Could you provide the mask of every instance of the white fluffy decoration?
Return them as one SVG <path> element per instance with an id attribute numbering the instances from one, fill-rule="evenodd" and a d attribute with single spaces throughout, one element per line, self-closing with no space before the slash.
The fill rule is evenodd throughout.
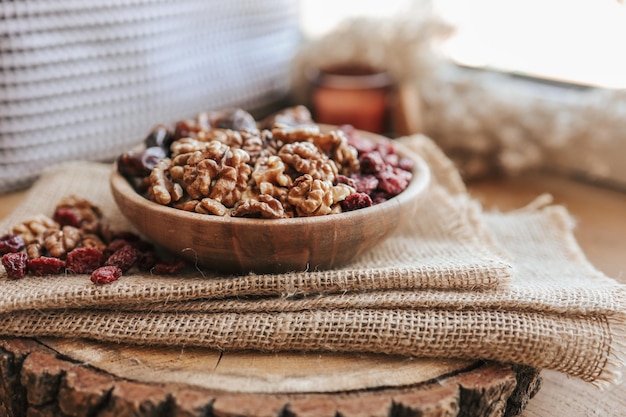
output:
<path id="1" fill-rule="evenodd" d="M 422 120 L 424 133 L 433 138 L 457 163 L 466 178 L 475 178 L 498 170 L 510 174 L 517 174 L 532 168 L 574 164 L 576 170 L 600 179 L 612 173 L 605 159 L 607 149 L 617 142 L 626 143 L 626 92 L 591 88 L 570 88 L 531 81 L 500 73 L 464 69 L 451 64 L 437 53 L 437 44 L 453 31 L 433 15 L 428 7 L 416 7 L 409 13 L 394 19 L 358 19 L 350 21 L 324 37 L 310 42 L 299 52 L 294 68 L 294 85 L 299 86 L 300 101 L 306 100 L 307 86 L 306 69 L 340 63 L 355 62 L 386 68 L 399 83 L 409 83 L 418 89 L 422 102 Z"/>

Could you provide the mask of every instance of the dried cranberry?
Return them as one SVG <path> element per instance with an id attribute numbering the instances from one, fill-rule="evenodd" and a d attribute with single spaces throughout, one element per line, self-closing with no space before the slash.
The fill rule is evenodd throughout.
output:
<path id="1" fill-rule="evenodd" d="M 351 178 L 354 182 L 354 187 L 357 192 L 369 194 L 379 186 L 379 180 L 373 175 L 364 175 L 356 174 L 351 176 Z"/>
<path id="2" fill-rule="evenodd" d="M 115 238 L 107 245 L 106 252 L 108 255 L 112 254 L 126 245 L 130 245 L 142 252 L 154 250 L 154 245 L 146 241 L 141 239 L 137 236 L 132 234 L 129 231 L 128 239 L 120 238 Z"/>
<path id="3" fill-rule="evenodd" d="M 68 225 L 73 227 L 80 228 L 81 223 L 81 219 L 80 215 L 77 210 L 71 207 L 57 207 L 55 211 L 52 219 L 62 226 Z"/>
<path id="4" fill-rule="evenodd" d="M 353 188 L 356 188 L 356 183 L 354 179 L 350 177 L 348 177 L 344 175 L 338 175 L 336 178 L 336 182 L 339 184 L 344 184 L 349 186 Z"/>
<path id="5" fill-rule="evenodd" d="M 394 153 L 390 154 L 388 154 L 383 157 L 385 164 L 390 166 L 395 167 L 399 165 L 400 157 L 398 154 Z"/>
<path id="6" fill-rule="evenodd" d="M 362 193 L 354 193 L 345 198 L 341 203 L 341 208 L 342 206 L 343 211 L 351 211 L 364 208 L 369 207 L 373 205 L 372 199 L 370 198 L 368 194 Z"/>
<path id="7" fill-rule="evenodd" d="M 390 196 L 390 195 L 383 191 L 378 190 L 371 193 L 370 196 L 374 205 L 380 204 L 386 201 L 393 196 Z"/>
<path id="8" fill-rule="evenodd" d="M 140 270 L 145 271 L 149 271 L 159 262 L 159 258 L 153 250 L 148 250 L 146 251 L 142 251 L 141 257 L 137 260 L 136 265 Z"/>
<path id="9" fill-rule="evenodd" d="M 359 160 L 362 174 L 376 174 L 383 170 L 386 165 L 384 160 L 382 156 L 379 152 L 375 151 L 363 153 L 359 158 Z"/>
<path id="10" fill-rule="evenodd" d="M 399 160 L 397 167 L 406 171 L 412 172 L 415 164 L 414 159 L 404 157 Z"/>
<path id="11" fill-rule="evenodd" d="M 140 240 L 129 242 L 130 245 L 142 252 L 154 250 L 154 245 L 144 240 Z"/>
<path id="12" fill-rule="evenodd" d="M 340 126 L 340 128 L 346 135 L 348 139 L 348 144 L 356 148 L 359 155 L 372 151 L 375 147 L 374 143 L 364 138 L 358 134 L 354 128 L 350 125 Z"/>
<path id="13" fill-rule="evenodd" d="M 66 259 L 66 268 L 69 273 L 86 274 L 92 272 L 103 264 L 104 260 L 104 254 L 98 249 L 91 247 L 81 247 L 73 250 L 68 253 Z"/>
<path id="14" fill-rule="evenodd" d="M 26 274 L 27 270 L 27 264 L 28 258 L 26 254 L 22 252 L 12 252 L 3 255 L 1 261 L 7 273 L 8 278 L 17 279 L 23 278 Z"/>
<path id="15" fill-rule="evenodd" d="M 112 235 L 112 240 L 117 239 L 121 239 L 125 241 L 130 242 L 137 241 L 141 239 L 140 236 L 135 233 L 128 231 L 114 231 Z"/>
<path id="16" fill-rule="evenodd" d="M 126 240 L 121 238 L 115 238 L 108 244 L 105 252 L 110 255 L 111 254 L 112 254 L 123 247 L 129 245 L 129 241 Z"/>
<path id="17" fill-rule="evenodd" d="M 375 146 L 375 151 L 379 153 L 383 158 L 384 159 L 390 155 L 396 154 L 396 150 L 395 147 L 392 142 L 387 141 L 382 143 L 377 143 Z"/>
<path id="18" fill-rule="evenodd" d="M 120 268 L 124 272 L 128 271 L 139 259 L 141 256 L 141 252 L 133 246 L 127 244 L 114 252 L 105 262 L 105 266 L 116 266 Z"/>
<path id="19" fill-rule="evenodd" d="M 379 180 L 379 189 L 389 194 L 389 196 L 395 196 L 404 190 L 408 185 L 412 177 L 412 173 L 398 168 L 389 167 L 388 168 L 378 173 L 377 177 Z"/>
<path id="20" fill-rule="evenodd" d="M 14 253 L 20 251 L 25 245 L 24 241 L 21 235 L 15 234 L 6 234 L 0 237 L 0 256 L 9 253 Z"/>
<path id="21" fill-rule="evenodd" d="M 56 275 L 61 274 L 64 270 L 65 266 L 65 262 L 59 258 L 51 257 L 45 257 L 44 256 L 37 258 L 27 260 L 27 267 L 28 271 L 34 275 L 38 276 L 47 275 Z"/>
<path id="22" fill-rule="evenodd" d="M 91 281 L 96 284 L 105 284 L 113 282 L 118 280 L 123 274 L 122 270 L 116 266 L 104 266 L 95 270 L 91 275 Z"/>
<path id="23" fill-rule="evenodd" d="M 163 262 L 159 262 L 154 266 L 153 271 L 155 274 L 164 275 L 171 275 L 175 274 L 181 270 L 186 266 L 186 262 L 182 260 L 178 259 L 173 259 Z"/>

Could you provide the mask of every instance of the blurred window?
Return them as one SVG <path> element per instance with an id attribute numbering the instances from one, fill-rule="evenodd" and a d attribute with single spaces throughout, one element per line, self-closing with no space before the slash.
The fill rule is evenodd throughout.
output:
<path id="1" fill-rule="evenodd" d="M 616 0 L 447 0 L 432 0 L 433 10 L 456 28 L 456 32 L 443 46 L 444 54 L 461 65 L 510 72 L 527 76 L 587 85 L 621 89 L 626 88 L 626 56 L 624 45 L 626 38 L 626 3 Z M 351 0 L 302 0 L 302 25 L 305 35 L 312 37 L 319 36 L 328 31 L 343 19 L 358 16 L 392 16 L 407 10 L 416 0 L 355 1 Z"/>

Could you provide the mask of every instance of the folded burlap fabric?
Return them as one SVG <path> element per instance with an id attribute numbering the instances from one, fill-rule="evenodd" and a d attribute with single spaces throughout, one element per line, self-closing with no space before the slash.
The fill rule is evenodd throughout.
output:
<path id="1" fill-rule="evenodd" d="M 599 384 L 617 381 L 624 357 L 626 290 L 590 266 L 573 238 L 571 218 L 562 207 L 531 207 L 506 214 L 497 213 L 481 214 L 475 202 L 469 198 L 457 174 L 429 140 L 420 136 L 402 139 L 427 160 L 436 178 L 411 229 L 403 230 L 353 264 L 335 271 L 225 277 L 193 269 L 185 276 L 175 278 L 132 274 L 111 285 L 93 286 L 86 276 L 30 277 L 14 282 L 0 275 L 0 333 L 9 335 L 77 337 L 124 343 L 206 347 L 221 349 L 301 350 L 312 351 L 379 352 L 428 357 L 484 358 L 553 369 Z M 129 228 L 113 205 L 107 186 L 108 166 L 75 163 L 50 173 L 36 184 L 24 202 L 2 225 L 2 229 L 29 215 L 48 210 L 67 192 L 74 192 L 99 204 L 115 226 Z"/>

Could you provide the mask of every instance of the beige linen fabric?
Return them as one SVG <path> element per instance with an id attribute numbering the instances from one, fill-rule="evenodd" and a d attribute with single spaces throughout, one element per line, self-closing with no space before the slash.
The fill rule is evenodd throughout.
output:
<path id="1" fill-rule="evenodd" d="M 13 282 L 0 275 L 0 332 L 7 335 L 88 338 L 109 342 L 275 351 L 288 350 L 358 352 L 380 352 L 424 357 L 483 358 L 554 369 L 600 385 L 617 381 L 624 357 L 626 291 L 622 287 L 593 268 L 585 259 L 572 234 L 573 223 L 562 207 L 531 207 L 510 213 L 480 213 L 451 165 L 427 138 L 419 136 L 403 140 L 430 162 L 435 179 L 412 228 L 395 235 L 372 252 L 342 270 L 275 275 L 253 275 L 237 277 L 218 277 L 192 269 L 188 276 L 174 278 L 136 275 L 126 276 L 110 286 L 93 286 L 86 276 L 30 277 Z M 69 188 L 99 204 L 115 224 L 127 227 L 112 204 L 106 185 L 109 167 L 90 164 L 74 164 L 55 171 L 38 182 L 21 207 L 2 224 L 3 229 L 26 215 L 51 209 L 55 203 L 53 198 Z"/>

